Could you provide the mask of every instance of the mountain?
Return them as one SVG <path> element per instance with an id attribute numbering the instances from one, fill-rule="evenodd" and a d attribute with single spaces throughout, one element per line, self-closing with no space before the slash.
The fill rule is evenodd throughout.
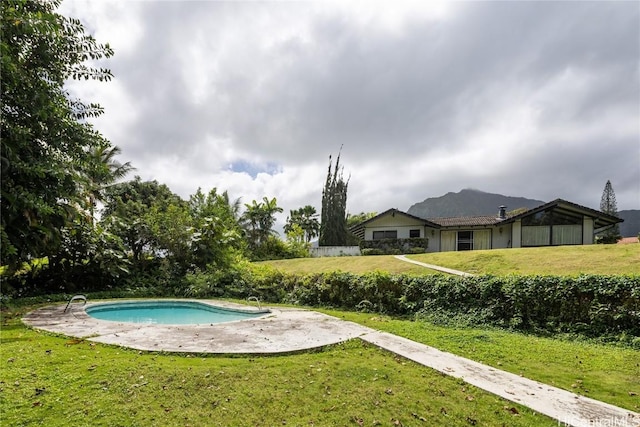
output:
<path id="1" fill-rule="evenodd" d="M 625 220 L 620 225 L 620 234 L 624 237 L 636 237 L 640 232 L 640 210 L 623 210 L 618 212 L 618 217 Z"/>
<path id="2" fill-rule="evenodd" d="M 527 198 L 506 196 L 498 194 L 488 193 L 472 189 L 464 189 L 457 193 L 449 192 L 443 196 L 425 199 L 424 201 L 414 204 L 409 208 L 408 213 L 412 215 L 424 218 L 450 217 L 467 216 L 476 216 L 498 214 L 499 206 L 503 205 L 507 207 L 507 212 L 520 208 L 533 208 L 541 205 L 547 202 Z"/>

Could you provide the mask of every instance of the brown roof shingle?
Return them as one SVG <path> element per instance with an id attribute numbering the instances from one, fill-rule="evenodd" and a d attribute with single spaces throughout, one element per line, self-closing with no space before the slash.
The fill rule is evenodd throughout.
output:
<path id="1" fill-rule="evenodd" d="M 492 226 L 505 220 L 499 218 L 494 215 L 490 215 L 488 216 L 460 217 L 436 218 L 429 218 L 429 222 L 430 221 L 443 227 L 450 227 L 473 226 Z"/>

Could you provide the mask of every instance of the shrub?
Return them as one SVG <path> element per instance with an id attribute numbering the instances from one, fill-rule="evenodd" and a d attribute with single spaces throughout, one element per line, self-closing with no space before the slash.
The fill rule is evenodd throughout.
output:
<path id="1" fill-rule="evenodd" d="M 248 292 L 264 301 L 380 312 L 395 315 L 413 315 L 441 323 L 451 323 L 473 325 L 488 325 L 544 334 L 557 333 L 579 334 L 591 337 L 624 337 L 629 343 L 640 336 L 640 276 L 614 276 L 586 275 L 575 277 L 553 276 L 510 276 L 504 277 L 486 276 L 464 277 L 439 275 L 411 276 L 374 272 L 361 275 L 342 272 L 320 273 L 303 276 L 288 275 L 264 266 L 244 271 L 242 281 L 246 284 L 244 294 L 229 284 L 215 289 L 224 289 L 223 297 L 246 297 Z"/>

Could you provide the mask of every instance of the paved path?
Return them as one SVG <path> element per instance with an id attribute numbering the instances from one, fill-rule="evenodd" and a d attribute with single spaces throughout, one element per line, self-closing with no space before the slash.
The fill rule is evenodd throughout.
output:
<path id="1" fill-rule="evenodd" d="M 640 414 L 576 394 L 485 365 L 397 336 L 383 332 L 372 332 L 359 337 L 361 339 L 423 365 L 448 375 L 461 379 L 470 384 L 506 399 L 526 406 L 538 412 L 558 420 L 560 426 L 590 427 L 607 426 L 640 427 Z"/>
<path id="2" fill-rule="evenodd" d="M 467 277 L 471 277 L 475 275 L 468 273 L 448 268 L 416 261 L 408 258 L 404 255 L 396 255 L 395 258 L 406 262 L 422 266 L 423 267 L 454 275 L 462 276 Z"/>

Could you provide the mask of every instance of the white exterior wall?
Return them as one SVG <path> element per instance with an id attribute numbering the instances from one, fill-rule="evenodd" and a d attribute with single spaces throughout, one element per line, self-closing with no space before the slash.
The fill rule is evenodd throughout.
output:
<path id="1" fill-rule="evenodd" d="M 511 247 L 512 239 L 512 224 L 506 224 L 505 225 L 501 225 L 492 228 L 492 249 L 498 249 L 507 248 Z"/>
<path id="2" fill-rule="evenodd" d="M 512 243 L 511 247 L 514 248 L 520 248 L 521 246 L 521 220 L 517 220 L 513 223 L 512 227 L 512 231 L 511 236 Z"/>
<path id="3" fill-rule="evenodd" d="M 311 248 L 310 253 L 311 257 L 322 257 L 345 256 L 357 256 L 361 255 L 360 246 L 321 246 L 319 247 Z"/>
<path id="4" fill-rule="evenodd" d="M 377 219 L 366 225 L 364 240 L 373 240 L 373 232 L 378 231 L 397 230 L 397 238 L 405 239 L 409 238 L 411 229 L 416 229 L 420 230 L 420 237 L 425 238 L 425 228 L 423 223 L 400 214 L 394 216 L 388 215 Z M 426 238 L 431 238 L 427 234 Z"/>
<path id="5" fill-rule="evenodd" d="M 426 251 L 427 253 L 434 252 L 440 252 L 440 230 L 427 227 L 426 230 L 426 237 L 428 240 L 428 247 Z"/>
<path id="6" fill-rule="evenodd" d="M 583 234 L 582 245 L 589 245 L 594 243 L 594 222 L 593 218 L 584 216 L 583 221 Z"/>

